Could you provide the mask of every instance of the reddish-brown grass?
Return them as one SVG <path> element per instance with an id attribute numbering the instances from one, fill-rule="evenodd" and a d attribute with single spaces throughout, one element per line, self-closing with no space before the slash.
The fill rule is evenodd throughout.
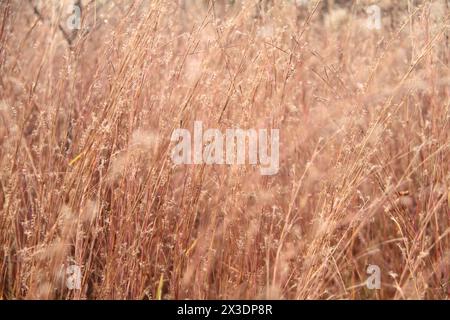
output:
<path id="1" fill-rule="evenodd" d="M 45 298 L 80 299 L 230 299 L 272 298 L 299 299 L 445 299 L 449 297 L 450 257 L 450 85 L 449 8 L 445 1 L 426 1 L 422 4 L 397 7 L 383 1 L 383 28 L 379 31 L 364 28 L 364 1 L 345 9 L 300 8 L 285 0 L 258 10 L 255 1 L 236 1 L 235 6 L 192 1 L 181 7 L 176 1 L 83 1 L 82 29 L 75 33 L 65 28 L 68 1 L 28 1 L 4 0 L 0 6 L 0 299 Z M 172 129 L 190 128 L 196 119 L 213 128 L 280 128 L 280 171 L 275 176 L 261 176 L 254 166 L 173 165 L 170 158 Z M 68 290 L 64 283 L 64 266 L 81 266 L 81 290 Z M 367 265 L 378 265 L 381 270 L 381 290 L 370 290 L 365 286 Z"/>

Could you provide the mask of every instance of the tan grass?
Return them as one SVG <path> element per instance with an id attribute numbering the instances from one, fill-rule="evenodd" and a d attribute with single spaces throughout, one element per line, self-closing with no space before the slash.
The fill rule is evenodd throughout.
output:
<path id="1" fill-rule="evenodd" d="M 226 2 L 128 1 L 83 1 L 82 29 L 73 33 L 65 28 L 68 1 L 4 1 L 0 2 L 0 299 L 49 298 L 76 299 L 249 299 L 253 298 L 314 299 L 448 299 L 450 292 L 450 89 L 449 4 L 444 1 L 419 1 L 402 7 L 383 3 L 383 27 L 381 31 L 364 29 L 364 2 L 321 10 L 322 5 L 299 6 L 293 1 L 269 1 L 262 7 L 258 0 Z M 280 170 L 277 175 L 264 177 L 253 166 L 175 166 L 169 157 L 171 132 L 177 127 L 190 128 L 195 120 L 203 120 L 206 127 L 280 128 Z M 68 290 L 64 284 L 64 268 L 67 264 L 80 266 L 82 273 L 81 290 Z M 365 288 L 367 265 L 377 264 L 382 270 L 380 291 Z"/>

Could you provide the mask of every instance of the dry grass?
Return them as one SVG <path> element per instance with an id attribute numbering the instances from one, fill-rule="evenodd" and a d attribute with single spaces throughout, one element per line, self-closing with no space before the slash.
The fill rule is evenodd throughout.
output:
<path id="1" fill-rule="evenodd" d="M 28 1 L 6 0 L 0 3 L 0 299 L 44 298 L 85 299 L 285 298 L 290 299 L 448 299 L 450 292 L 450 81 L 449 8 L 445 1 L 426 1 L 422 4 L 399 7 L 384 4 L 382 31 L 365 29 L 362 3 L 343 9 L 300 8 L 284 0 L 257 11 L 256 1 L 236 1 L 235 5 L 189 3 L 183 7 L 175 1 L 83 1 L 83 28 L 78 32 L 63 31 L 67 13 L 60 1 L 42 1 L 35 12 Z M 171 149 L 170 136 L 175 127 L 191 128 L 194 120 L 203 120 L 206 127 L 280 128 L 280 172 L 273 176 L 261 176 L 255 166 L 173 165 L 168 155 Z M 74 264 L 82 267 L 81 290 L 66 290 L 62 267 Z M 381 290 L 368 290 L 364 284 L 369 264 L 381 267 Z"/>

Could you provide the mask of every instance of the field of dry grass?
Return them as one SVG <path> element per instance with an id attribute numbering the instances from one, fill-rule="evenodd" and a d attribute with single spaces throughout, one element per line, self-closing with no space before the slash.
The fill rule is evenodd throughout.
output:
<path id="1" fill-rule="evenodd" d="M 450 295 L 450 61 L 449 1 L 355 1 L 350 5 L 324 7 L 322 2 L 313 0 L 306 7 L 292 1 L 173 1 L 165 0 L 81 1 L 81 30 L 67 29 L 70 1 L 2 0 L 0 4 L 0 299 L 448 299 Z M 211 128 L 276 128 L 280 129 L 280 169 L 276 175 L 262 176 L 255 165 L 175 165 L 171 160 L 171 134 L 175 128 L 191 128 L 196 120 Z M 377 2 L 382 9 L 382 30 L 367 29 L 364 7 Z M 81 269 L 80 289 L 67 289 L 64 268 L 75 265 Z M 371 290 L 366 284 L 370 264 L 381 268 L 381 288 Z"/>

